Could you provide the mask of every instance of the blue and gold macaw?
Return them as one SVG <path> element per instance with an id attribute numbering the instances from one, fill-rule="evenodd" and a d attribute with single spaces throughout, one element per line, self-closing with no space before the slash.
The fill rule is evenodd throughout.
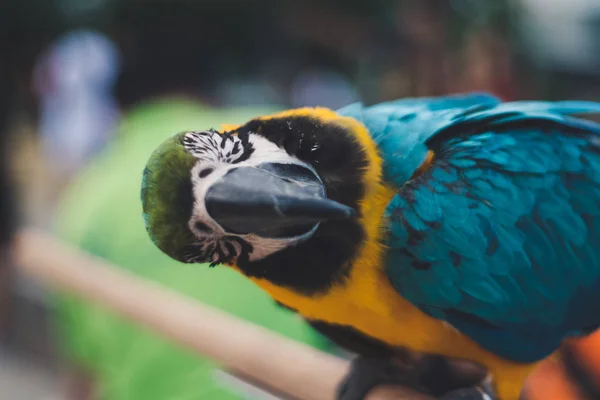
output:
<path id="1" fill-rule="evenodd" d="M 174 259 L 188 263 L 224 264 L 241 272 L 286 307 L 296 311 L 326 335 L 361 355 L 339 391 L 340 400 L 361 399 L 377 383 L 412 382 L 414 386 L 451 399 L 464 398 L 464 390 L 451 385 L 449 364 L 436 356 L 471 360 L 486 367 L 494 379 L 495 396 L 503 400 L 517 400 L 524 380 L 539 361 L 553 354 L 565 338 L 587 334 L 600 325 L 600 258 L 595 249 L 600 243 L 600 125 L 570 115 L 600 111 L 600 102 L 502 102 L 488 94 L 466 94 L 439 98 L 404 99 L 366 107 L 357 103 L 336 111 L 323 108 L 303 108 L 254 119 L 241 126 L 226 126 L 223 130 L 185 131 L 164 142 L 152 155 L 143 174 L 142 197 L 145 222 L 153 243 Z M 433 355 L 435 375 L 423 373 L 417 379 L 402 377 L 396 360 L 401 348 Z M 488 381 L 469 390 L 483 399 L 493 397 Z"/>

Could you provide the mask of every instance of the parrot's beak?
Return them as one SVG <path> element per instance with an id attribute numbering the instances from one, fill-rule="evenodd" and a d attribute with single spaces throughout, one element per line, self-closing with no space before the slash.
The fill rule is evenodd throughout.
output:
<path id="1" fill-rule="evenodd" d="M 241 167 L 230 170 L 209 188 L 205 198 L 205 203 L 208 214 L 227 232 L 238 234 L 247 234 L 252 233 L 267 238 L 283 238 L 299 236 L 310 232 L 319 223 L 327 220 L 351 218 L 356 212 L 351 208 L 326 197 L 324 185 L 313 172 L 305 167 L 294 164 L 284 164 L 266 163 L 255 167 Z"/>

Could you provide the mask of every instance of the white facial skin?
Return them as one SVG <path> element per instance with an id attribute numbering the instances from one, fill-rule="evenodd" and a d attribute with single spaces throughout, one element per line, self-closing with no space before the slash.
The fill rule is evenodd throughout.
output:
<path id="1" fill-rule="evenodd" d="M 208 214 L 205 204 L 205 198 L 210 187 L 227 173 L 230 169 L 241 167 L 252 167 L 265 163 L 296 164 L 312 170 L 318 176 L 311 166 L 290 155 L 283 149 L 261 136 L 250 133 L 245 148 L 239 136 L 223 136 L 213 131 L 189 132 L 185 134 L 184 145 L 198 160 L 196 164 L 191 171 L 191 177 L 195 201 L 192 215 L 188 223 L 190 229 L 198 239 L 194 244 L 204 250 L 211 247 L 220 249 L 226 254 L 230 253 L 226 245 L 234 246 L 236 254 L 240 255 L 241 245 L 236 241 L 223 240 L 224 237 L 238 237 L 253 246 L 253 250 L 249 255 L 250 261 L 261 259 L 284 248 L 294 244 L 311 236 L 318 227 L 303 235 L 289 238 L 263 238 L 254 234 L 241 235 L 227 232 Z M 198 255 L 185 254 L 189 262 L 194 262 Z M 217 263 L 219 256 L 215 251 L 212 255 L 212 261 Z M 251 155 L 245 160 L 240 162 L 235 161 L 245 157 L 248 151 L 252 151 Z"/>

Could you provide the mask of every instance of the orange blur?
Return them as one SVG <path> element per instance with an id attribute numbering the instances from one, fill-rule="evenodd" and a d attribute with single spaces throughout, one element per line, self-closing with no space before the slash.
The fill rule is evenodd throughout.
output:
<path id="1" fill-rule="evenodd" d="M 588 399 L 577 383 L 569 376 L 561 359 L 559 358 L 548 359 L 541 363 L 526 381 L 523 392 L 523 399 L 530 400 L 588 400 Z M 578 364 L 584 369 L 585 373 L 591 381 L 595 383 L 598 390 L 600 390 L 600 331 L 598 331 L 584 338 L 571 340 L 563 345 L 569 347 Z"/>

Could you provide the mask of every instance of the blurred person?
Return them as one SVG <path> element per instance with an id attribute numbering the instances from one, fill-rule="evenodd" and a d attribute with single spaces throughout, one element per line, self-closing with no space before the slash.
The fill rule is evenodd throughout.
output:
<path id="1" fill-rule="evenodd" d="M 78 170 L 107 143 L 114 131 L 119 117 L 119 108 L 113 94 L 113 87 L 119 71 L 120 54 L 114 43 L 107 37 L 99 32 L 81 30 L 70 32 L 58 38 L 45 53 L 41 55 L 34 70 L 34 88 L 40 100 L 40 131 L 43 155 L 51 172 L 60 180 L 69 177 Z"/>

